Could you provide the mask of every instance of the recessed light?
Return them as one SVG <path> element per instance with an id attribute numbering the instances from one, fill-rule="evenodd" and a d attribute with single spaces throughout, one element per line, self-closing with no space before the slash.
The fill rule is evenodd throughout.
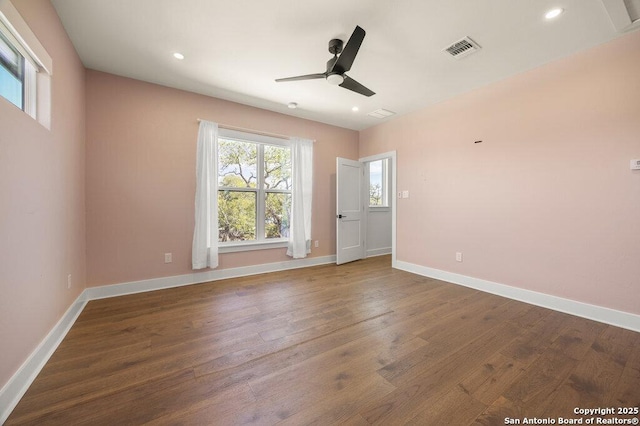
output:
<path id="1" fill-rule="evenodd" d="M 562 13 L 563 13 L 564 9 L 560 8 L 556 8 L 549 10 L 545 15 L 545 17 L 548 21 L 557 17 Z"/>
<path id="2" fill-rule="evenodd" d="M 352 106 L 352 111 L 354 112 L 358 112 L 359 110 L 360 109 L 356 106 L 354 106 L 353 108 Z"/>
<path id="3" fill-rule="evenodd" d="M 179 60 L 183 60 L 184 59 L 184 55 L 178 52 L 174 52 L 176 53 L 173 53 L 173 57 Z"/>
<path id="4" fill-rule="evenodd" d="M 296 109 L 298 106 L 299 105 L 295 102 L 289 102 L 291 103 L 287 103 L 289 104 L 287 105 L 289 109 Z"/>

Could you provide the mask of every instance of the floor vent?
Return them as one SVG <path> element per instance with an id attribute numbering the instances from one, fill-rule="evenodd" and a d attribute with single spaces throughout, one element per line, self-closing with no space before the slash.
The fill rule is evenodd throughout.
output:
<path id="1" fill-rule="evenodd" d="M 378 109 L 367 114 L 367 115 L 375 118 L 382 119 L 396 114 L 394 112 L 384 109 Z"/>
<path id="2" fill-rule="evenodd" d="M 458 41 L 443 49 L 443 51 L 448 53 L 453 57 L 458 59 L 469 55 L 479 50 L 480 46 L 476 43 L 469 37 L 466 37 Z"/>

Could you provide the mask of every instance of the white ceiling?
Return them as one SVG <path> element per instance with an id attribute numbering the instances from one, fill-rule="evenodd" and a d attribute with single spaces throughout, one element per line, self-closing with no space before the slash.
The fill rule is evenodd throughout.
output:
<path id="1" fill-rule="evenodd" d="M 366 115 L 380 107 L 404 114 L 605 42 L 621 35 L 614 27 L 601 0 L 172 0 L 51 0 L 84 64 L 89 68 L 203 94 L 356 130 L 367 128 L 383 121 Z M 324 72 L 326 61 L 331 58 L 326 46 L 331 38 L 348 39 L 357 24 L 368 32 L 349 75 L 377 93 L 368 98 L 320 80 L 275 83 L 276 78 Z M 468 35 L 483 48 L 463 59 L 453 59 L 441 49 Z M 566 11 L 553 21 L 545 21 L 544 13 L 553 7 L 562 7 Z M 186 57 L 181 62 L 173 58 L 173 52 L 181 52 Z M 286 104 L 297 101 L 300 109 L 290 110 Z"/>

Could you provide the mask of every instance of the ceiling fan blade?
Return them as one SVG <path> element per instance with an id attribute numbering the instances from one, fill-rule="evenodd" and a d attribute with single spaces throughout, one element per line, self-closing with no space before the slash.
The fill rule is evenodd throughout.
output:
<path id="1" fill-rule="evenodd" d="M 375 93 L 355 80 L 347 76 L 344 76 L 344 81 L 339 86 L 355 92 L 363 95 L 369 97 L 375 94 Z"/>
<path id="2" fill-rule="evenodd" d="M 365 30 L 358 26 L 357 25 L 354 31 L 348 41 L 338 59 L 332 68 L 332 72 L 344 73 L 350 70 L 361 45 L 366 34 Z"/>
<path id="3" fill-rule="evenodd" d="M 314 74 L 304 75 L 299 76 L 284 78 L 277 79 L 274 81 L 279 82 L 286 82 L 290 81 L 309 80 L 314 79 L 327 78 L 326 77 L 325 73 L 318 73 Z"/>

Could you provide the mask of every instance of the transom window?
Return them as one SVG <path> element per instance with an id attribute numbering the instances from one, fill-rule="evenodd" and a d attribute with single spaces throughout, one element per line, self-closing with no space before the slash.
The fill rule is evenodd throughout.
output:
<path id="1" fill-rule="evenodd" d="M 282 140 L 275 143 L 268 143 L 249 137 L 231 137 L 222 134 L 218 139 L 218 236 L 220 244 L 250 242 L 271 242 L 288 239 L 291 207 L 292 172 L 291 165 L 291 151 L 288 141 Z"/>
<path id="2" fill-rule="evenodd" d="M 0 95 L 21 109 L 24 109 L 24 69 L 25 59 L 20 53 L 12 44 L 2 32 L 0 32 Z"/>
<path id="3" fill-rule="evenodd" d="M 52 62 L 51 58 L 10 1 L 0 1 L 0 99 L 0 103 L 6 100 L 35 119 L 45 127 L 50 128 L 51 98 L 51 76 Z"/>

